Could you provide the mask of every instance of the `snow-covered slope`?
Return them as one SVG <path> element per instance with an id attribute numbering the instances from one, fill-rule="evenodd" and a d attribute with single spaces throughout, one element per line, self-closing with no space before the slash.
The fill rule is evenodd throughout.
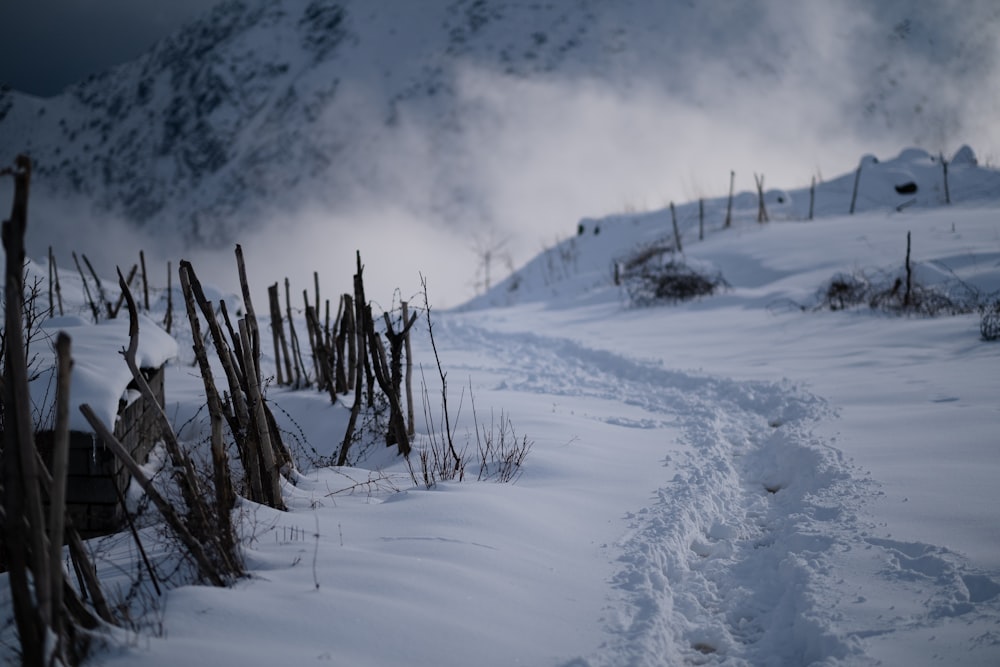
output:
<path id="1" fill-rule="evenodd" d="M 82 195 L 100 208 L 159 234 L 180 232 L 189 241 L 221 243 L 308 198 L 341 207 L 361 190 L 416 207 L 416 197 L 427 216 L 492 221 L 497 203 L 490 200 L 482 180 L 497 178 L 479 164 L 482 139 L 518 121 L 484 91 L 519 94 L 497 86 L 509 81 L 594 81 L 618 91 L 649 88 L 702 112 L 755 89 L 777 88 L 781 96 L 793 95 L 820 132 L 845 132 L 952 149 L 978 127 L 972 119 L 996 91 L 989 72 L 997 49 L 993 37 L 1000 10 L 990 2 L 965 3 L 960 13 L 935 3 L 835 3 L 822 11 L 762 1 L 728 6 L 647 1 L 526 3 L 501 0 L 433 0 L 421 3 L 314 0 L 242 0 L 225 3 L 160 43 L 141 58 L 73 86 L 57 98 L 37 99 L 9 90 L 0 92 L 0 155 L 28 151 L 36 161 L 36 189 Z M 489 74 L 470 91 L 469 71 Z M 831 117 L 844 121 L 836 127 L 825 125 Z"/>
<path id="2" fill-rule="evenodd" d="M 469 301 L 463 308 L 471 309 L 537 301 L 568 306 L 621 297 L 620 289 L 614 285 L 615 264 L 620 265 L 645 248 L 656 246 L 670 248 L 675 246 L 672 217 L 676 215 L 682 250 L 687 250 L 688 259 L 698 260 L 702 253 L 697 239 L 718 237 L 718 242 L 751 232 L 758 225 L 759 205 L 757 193 L 743 192 L 733 198 L 730 231 L 724 228 L 729 200 L 724 197 L 677 205 L 673 215 L 669 208 L 648 212 L 585 219 L 579 222 L 577 235 L 550 246 L 488 292 Z M 808 224 L 811 207 L 813 218 L 848 217 L 853 203 L 854 213 L 881 212 L 890 219 L 905 220 L 907 213 L 946 206 L 946 202 L 964 206 L 991 206 L 1000 196 L 1000 170 L 980 167 L 972 149 L 966 146 L 945 160 L 919 149 L 906 149 L 893 159 L 881 160 L 871 154 L 861 158 L 859 170 L 816 185 L 812 195 L 809 187 L 792 190 L 764 190 L 765 209 L 770 222 Z M 719 268 L 725 278 L 753 273 L 741 257 L 735 267 L 727 266 L 724 257 L 702 266 Z M 967 270 L 987 271 L 982 264 L 972 266 L 962 261 L 956 277 L 972 280 Z M 818 270 L 826 265 L 823 246 L 817 254 L 808 254 Z M 990 277 L 985 292 L 1000 289 L 1000 283 L 993 285 Z M 905 231 L 903 243 L 897 240 L 897 248 L 905 248 Z"/>
<path id="3" fill-rule="evenodd" d="M 997 529 L 997 343 L 980 340 L 976 313 L 937 318 L 891 317 L 861 307 L 841 312 L 802 310 L 834 274 L 858 270 L 900 272 L 909 233 L 915 277 L 929 286 L 960 280 L 986 294 L 1000 289 L 1000 223 L 995 173 L 954 156 L 949 173 L 975 201 L 934 206 L 934 196 L 899 209 L 896 176 L 903 172 L 929 193 L 941 166 L 924 154 L 906 150 L 895 160 L 865 163 L 875 191 L 849 216 L 850 190 L 832 190 L 815 221 L 798 220 L 800 193 L 790 192 L 792 211 L 771 208 L 772 223 L 756 223 L 756 201 L 738 207 L 731 230 L 712 229 L 700 243 L 687 220 L 684 253 L 688 261 L 721 270 L 730 285 L 722 294 L 670 307 L 628 308 L 610 281 L 610 259 L 671 232 L 664 215 L 585 220 L 583 234 L 551 252 L 562 273 L 545 273 L 545 254 L 522 269 L 518 298 L 508 304 L 510 282 L 464 310 L 435 314 L 435 341 L 449 378 L 449 404 L 465 406 L 456 417 L 456 440 L 471 456 L 466 481 L 419 486 L 393 452 L 377 443 L 353 468 L 328 467 L 349 416 L 348 396 L 332 406 L 326 394 L 270 388 L 267 396 L 300 464 L 284 488 L 288 513 L 240 502 L 238 512 L 251 578 L 228 590 L 178 584 L 176 550 L 157 525 L 143 523 L 142 540 L 160 576 L 176 585 L 159 596 L 146 584 L 130 587 L 141 561 L 127 533 L 91 542 L 102 578 L 117 604 L 131 591 L 135 625 L 96 649 L 95 661 L 109 665 L 336 663 L 375 667 L 406 662 L 446 666 L 527 664 L 554 667 L 604 667 L 696 664 L 726 666 L 996 665 L 1000 657 L 1000 533 Z M 533 445 L 516 485 L 474 482 L 475 430 L 494 427 L 502 413 Z M 208 441 L 202 382 L 193 372 L 190 347 L 181 339 L 181 360 L 167 369 L 167 411 L 188 447 L 201 452 Z M 86 312 L 79 284 L 65 274 L 67 314 Z M 13 623 L 0 634 L 0 656 L 16 662 Z M 415 360 L 434 356 L 424 326 L 417 326 Z M 418 411 L 416 448 L 427 447 L 431 425 Z M 429 397 L 438 396 L 434 373 L 426 373 Z M 0 585 L 0 614 L 10 604 Z M 893 188 L 885 203 L 877 184 Z"/>

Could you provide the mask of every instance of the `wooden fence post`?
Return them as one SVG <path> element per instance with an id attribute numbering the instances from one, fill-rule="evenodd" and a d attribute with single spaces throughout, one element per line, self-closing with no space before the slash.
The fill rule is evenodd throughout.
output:
<path id="1" fill-rule="evenodd" d="M 683 250 L 681 240 L 681 236 L 679 231 L 674 203 L 671 201 L 669 206 L 670 208 L 671 216 L 675 245 L 677 251 L 683 253 Z"/>
<path id="2" fill-rule="evenodd" d="M 730 174 L 731 175 L 726 217 L 724 223 L 724 228 L 730 228 L 732 221 L 732 215 L 731 217 L 732 210 L 733 196 L 735 172 L 731 170 Z"/>
<path id="3" fill-rule="evenodd" d="M 810 221 L 814 219 L 814 207 L 815 195 L 816 179 L 815 174 L 812 178 L 810 189 L 810 198 L 808 218 Z"/>
<path id="4" fill-rule="evenodd" d="M 863 163 L 863 157 L 856 170 L 852 194 L 849 211 L 849 215 L 853 215 L 855 211 L 856 202 Z"/>
<path id="5" fill-rule="evenodd" d="M 140 250 L 139 256 L 140 254 L 141 275 L 143 290 L 144 304 L 144 308 L 147 313 L 150 309 L 149 300 L 148 281 L 144 251 Z"/>
<path id="6" fill-rule="evenodd" d="M 755 173 L 754 177 L 758 193 L 758 223 L 764 223 L 769 221 L 764 198 L 764 174 L 759 175 Z"/>

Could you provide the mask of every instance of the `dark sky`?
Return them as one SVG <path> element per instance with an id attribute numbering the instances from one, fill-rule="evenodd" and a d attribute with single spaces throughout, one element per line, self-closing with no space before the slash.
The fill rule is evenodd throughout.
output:
<path id="1" fill-rule="evenodd" d="M 119 63 L 134 59 L 160 38 L 217 4 L 220 0 L 0 0 L 0 82 L 18 90 L 41 96 L 54 95 L 72 83 Z"/>

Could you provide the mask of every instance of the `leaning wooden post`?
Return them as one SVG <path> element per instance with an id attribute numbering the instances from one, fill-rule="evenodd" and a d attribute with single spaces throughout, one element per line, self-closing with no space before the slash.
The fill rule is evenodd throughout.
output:
<path id="1" fill-rule="evenodd" d="M 100 313 L 92 297 L 87 280 L 74 250 L 71 254 L 81 279 L 84 289 L 86 299 L 91 309 L 95 324 L 99 322 L 100 318 Z"/>
<path id="2" fill-rule="evenodd" d="M 683 250 L 681 240 L 681 236 L 679 231 L 674 203 L 671 200 L 670 204 L 670 208 L 673 231 L 675 243 L 675 247 L 677 251 L 683 253 Z"/>
<path id="3" fill-rule="evenodd" d="M 292 355 L 294 364 L 295 382 L 295 387 L 301 387 L 309 384 L 309 380 L 302 357 L 300 345 L 293 319 L 290 298 L 290 280 L 286 277 L 284 282 L 286 302 L 286 314 L 288 321 Z"/>
<path id="4" fill-rule="evenodd" d="M 173 314 L 172 280 L 171 261 L 167 261 L 167 308 L 164 320 L 164 328 L 167 333 L 171 333 Z"/>
<path id="5" fill-rule="evenodd" d="M 53 257 L 52 247 L 48 246 L 48 276 L 49 280 L 48 284 L 49 288 L 48 293 L 48 301 L 49 305 L 48 312 L 48 317 L 53 317 L 55 312 L 54 291 L 54 270 L 52 261 Z"/>
<path id="6" fill-rule="evenodd" d="M 730 177 L 731 175 L 726 217 L 724 223 L 724 228 L 730 228 L 732 221 L 731 213 L 732 213 L 733 196 L 735 172 L 731 170 Z"/>
<path id="7" fill-rule="evenodd" d="M 254 374 L 247 372 L 246 380 L 251 416 L 257 436 L 256 440 L 259 447 L 259 455 L 263 464 L 262 479 L 271 506 L 281 510 L 285 509 L 281 492 L 280 473 L 277 466 L 268 423 L 258 380 Z M 257 362 L 251 356 L 250 325 L 245 317 L 238 322 L 247 369 L 253 368 Z"/>
<path id="8" fill-rule="evenodd" d="M 306 327 L 313 365 L 314 376 L 316 379 L 317 389 L 322 390 L 324 377 L 319 358 L 319 345 L 321 344 L 317 337 L 319 333 L 317 310 L 313 309 L 313 322 L 310 322 L 309 310 L 313 308 L 309 301 L 307 290 L 303 290 L 304 313 L 306 317 Z"/>
<path id="9" fill-rule="evenodd" d="M 57 363 L 56 368 L 56 401 L 52 461 L 52 482 L 49 493 L 49 562 L 51 570 L 50 583 L 52 594 L 52 608 L 54 612 L 52 619 L 53 632 L 57 637 L 61 636 L 62 615 L 59 611 L 63 604 L 63 585 L 62 550 L 65 522 L 65 506 L 69 448 L 69 400 L 72 363 L 70 337 L 64 332 L 58 333 L 55 346 Z"/>
<path id="10" fill-rule="evenodd" d="M 853 215 L 855 211 L 856 201 L 858 192 L 861 173 L 864 160 L 862 158 L 856 170 L 851 201 L 850 203 L 849 214 Z"/>
<path id="11" fill-rule="evenodd" d="M 948 173 L 948 163 L 942 152 L 940 155 L 940 160 L 942 165 L 945 197 L 945 202 L 948 206 L 951 204 L 950 197 Z"/>
<path id="12" fill-rule="evenodd" d="M 760 173 L 759 177 L 755 172 L 754 177 L 758 194 L 758 223 L 764 223 L 769 221 L 764 198 L 764 193 L 763 189 L 764 185 L 764 175 Z"/>
<path id="13" fill-rule="evenodd" d="M 123 354 L 136 386 L 156 420 L 165 446 L 175 470 L 175 475 L 192 520 L 196 525 L 208 527 L 208 523 L 197 475 L 189 457 L 183 452 L 167 416 L 140 369 L 137 360 L 139 336 L 138 308 L 123 275 L 119 269 L 118 274 L 120 287 L 125 295 L 129 313 L 129 344 Z"/>
<path id="14" fill-rule="evenodd" d="M 704 240 L 704 198 L 699 199 L 699 242 Z"/>
<path id="15" fill-rule="evenodd" d="M 309 338 L 315 342 L 314 354 L 317 366 L 317 389 L 326 389 L 330 395 L 331 403 L 336 403 L 337 397 L 336 385 L 333 375 L 333 362 L 331 358 L 331 351 L 324 343 L 317 316 L 313 308 L 310 304 L 306 309 L 306 318 L 307 326 L 315 332 Z"/>
<path id="16" fill-rule="evenodd" d="M 287 345 L 284 338 L 283 325 L 280 309 L 280 303 L 278 295 L 278 283 L 268 286 L 268 295 L 274 354 L 276 369 L 277 382 L 279 386 L 292 382 L 292 376 L 290 363 L 287 367 L 288 371 L 287 376 L 283 373 L 282 365 L 284 358 L 285 363 L 289 363 L 287 352 Z M 282 347 L 286 353 L 282 356 Z"/>
<path id="17" fill-rule="evenodd" d="M 109 307 L 109 319 L 115 319 L 124 301 L 124 293 L 120 294 L 118 299 L 113 307 Z M 133 280 L 138 269 L 137 265 L 134 264 L 128 275 L 126 280 L 127 284 L 131 286 Z"/>
<path id="18" fill-rule="evenodd" d="M 314 271 L 313 275 L 314 281 L 314 290 L 315 300 L 314 305 L 315 311 L 318 317 L 320 310 L 320 288 L 318 272 Z"/>
<path id="19" fill-rule="evenodd" d="M 415 436 L 415 421 L 412 388 L 412 376 L 413 366 L 410 328 L 407 328 L 405 335 L 405 355 L 406 359 L 405 382 L 405 390 L 407 409 L 407 432 L 410 437 Z M 408 301 L 401 301 L 402 317 L 404 323 L 408 321 Z"/>
<path id="20" fill-rule="evenodd" d="M 231 571 L 243 569 L 237 565 L 238 558 L 230 515 L 235 503 L 223 437 L 224 410 L 217 390 L 201 332 L 191 281 L 192 268 L 188 265 L 182 265 L 179 275 L 182 291 L 184 295 L 186 310 L 191 327 L 194 351 L 199 367 L 206 393 L 206 399 L 210 417 L 211 451 L 213 463 L 213 478 L 215 493 L 215 511 L 221 555 L 228 561 L 227 568 Z"/>
<path id="21" fill-rule="evenodd" d="M 355 383 L 355 376 L 357 372 L 357 343 L 356 322 L 354 302 L 352 295 L 344 293 L 343 297 L 344 303 L 344 319 L 342 324 L 343 334 L 346 338 L 347 350 L 347 388 L 353 387 Z"/>
<path id="22" fill-rule="evenodd" d="M 5 283 L 5 357 L 3 389 L 5 409 L 3 470 L 4 474 L 5 550 L 14 615 L 22 648 L 22 665 L 42 665 L 46 635 L 52 626 L 52 598 L 48 568 L 49 551 L 45 534 L 38 465 L 36 460 L 29 401 L 27 363 L 24 357 L 23 312 L 23 269 L 25 257 L 24 239 L 26 230 L 31 164 L 28 156 L 18 155 L 14 168 L 0 171 L 14 176 L 15 190 L 10 218 L 2 224 L 2 240 L 6 256 Z"/>
<path id="23" fill-rule="evenodd" d="M 103 288 L 103 284 L 86 255 L 81 253 L 81 256 L 92 277 L 97 287 L 99 297 L 106 311 L 108 319 L 113 319 L 112 310 L 112 306 Z"/>
<path id="24" fill-rule="evenodd" d="M 141 276 L 143 289 L 144 303 L 144 308 L 147 313 L 150 309 L 149 300 L 149 295 L 147 273 L 144 251 L 140 250 L 140 256 Z"/>
<path id="25" fill-rule="evenodd" d="M 50 245 L 49 247 L 49 262 L 53 272 L 54 284 L 56 298 L 58 305 L 58 311 L 60 316 L 64 315 L 58 269 L 56 260 Z"/>
<path id="26" fill-rule="evenodd" d="M 252 301 L 242 248 L 240 244 L 236 244 L 235 252 L 239 277 L 246 314 L 249 335 L 252 347 L 251 351 L 254 362 L 253 370 L 257 377 L 258 384 L 260 381 L 260 370 L 259 366 L 260 352 L 260 336 L 256 317 Z"/>
<path id="27" fill-rule="evenodd" d="M 812 178 L 810 189 L 810 198 L 808 218 L 810 221 L 814 219 L 814 207 L 815 195 L 816 179 L 815 174 Z"/>
<path id="28" fill-rule="evenodd" d="M 911 303 L 912 277 L 912 270 L 910 258 L 911 254 L 911 232 L 908 231 L 907 236 L 907 242 L 905 262 L 906 280 L 904 299 L 904 307 L 908 308 Z"/>
<path id="29" fill-rule="evenodd" d="M 124 447 L 104 424 L 88 404 L 82 404 L 80 409 L 84 416 L 104 443 L 125 467 L 150 499 L 194 559 L 201 575 L 213 585 L 219 587 L 225 587 L 225 580 L 217 567 L 213 565 L 202 544 L 191 532 L 176 512 L 172 504 L 163 498 L 150 481 L 143 470 Z"/>

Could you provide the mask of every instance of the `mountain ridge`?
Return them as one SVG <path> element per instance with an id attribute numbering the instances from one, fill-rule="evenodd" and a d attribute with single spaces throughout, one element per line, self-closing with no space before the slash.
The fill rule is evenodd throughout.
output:
<path id="1" fill-rule="evenodd" d="M 517 3 L 498 0 L 438 0 L 420 5 L 323 0 L 234 0 L 218 6 L 154 46 L 145 56 L 74 85 L 61 95 L 41 100 L 9 90 L 0 92 L 0 152 L 28 152 L 36 161 L 36 183 L 55 193 L 81 197 L 141 228 L 174 227 L 190 243 L 222 245 L 282 208 L 315 196 L 329 206 L 349 201 L 360 189 L 377 193 L 404 191 L 408 176 L 387 168 L 401 127 L 416 130 L 427 156 L 450 156 L 429 166 L 434 214 L 443 218 L 490 217 L 489 205 L 468 173 L 463 134 L 469 124 L 497 122 L 487 102 L 463 97 L 461 75 L 469 68 L 482 68 L 503 80 L 592 79 L 623 90 L 648 81 L 697 106 L 714 103 L 710 75 L 729 67 L 735 79 L 768 86 L 787 78 L 819 76 L 825 61 L 805 66 L 796 64 L 795 54 L 810 37 L 791 28 L 813 18 L 800 9 L 782 8 L 766 1 L 734 8 L 728 15 L 690 5 L 665 7 L 639 0 L 617 3 L 613 10 L 595 1 Z M 930 99 L 911 82 L 910 60 L 927 72 L 926 56 L 955 24 L 935 25 L 940 12 L 925 8 L 906 10 L 906 3 L 886 3 L 862 20 L 857 3 L 847 2 L 831 16 L 863 39 L 876 34 L 888 44 L 884 62 L 851 66 L 862 75 L 861 115 L 877 129 L 888 123 L 908 124 L 900 110 L 911 106 L 910 115 L 948 119 L 957 113 L 952 102 Z M 973 63 L 986 27 L 949 43 L 956 56 L 937 66 L 945 74 L 986 66 Z M 994 20 L 1000 11 L 974 2 L 964 25 L 980 14 Z"/>

